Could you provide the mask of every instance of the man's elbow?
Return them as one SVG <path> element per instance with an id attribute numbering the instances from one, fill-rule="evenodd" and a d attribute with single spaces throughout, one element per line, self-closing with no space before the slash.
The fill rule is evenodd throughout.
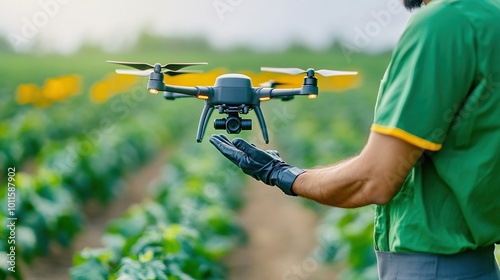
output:
<path id="1" fill-rule="evenodd" d="M 374 196 L 371 200 L 371 204 L 382 205 L 384 205 L 390 202 L 394 196 L 386 195 L 376 195 L 378 196 Z"/>
<path id="2" fill-rule="evenodd" d="M 365 184 L 364 190 L 366 198 L 370 204 L 383 205 L 389 203 L 400 190 L 401 184 L 389 184 L 385 182 L 378 180 L 368 180 Z"/>

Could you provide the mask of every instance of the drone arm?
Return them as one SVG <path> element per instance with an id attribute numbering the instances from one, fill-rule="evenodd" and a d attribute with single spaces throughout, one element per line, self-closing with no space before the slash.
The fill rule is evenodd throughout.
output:
<path id="1" fill-rule="evenodd" d="M 164 83 L 164 74 L 162 73 L 152 72 L 150 76 L 147 87 L 150 92 L 155 94 L 160 91 L 184 94 L 196 97 L 202 99 L 208 99 L 208 97 L 212 95 L 212 88 L 208 87 L 194 87 L 176 86 L 168 85 Z"/>
<path id="2" fill-rule="evenodd" d="M 254 109 L 258 119 L 263 135 L 264 140 L 267 145 L 269 142 L 269 138 L 267 128 L 263 114 L 261 109 L 260 106 L 255 106 Z"/>
<path id="3" fill-rule="evenodd" d="M 163 90 L 161 91 L 164 91 L 183 94 L 192 96 L 200 98 L 200 96 L 204 96 L 209 97 L 212 93 L 211 89 L 208 87 L 193 87 L 177 86 L 173 86 L 164 84 Z"/>
<path id="4" fill-rule="evenodd" d="M 178 98 L 192 98 L 195 96 L 183 94 L 170 92 L 164 92 L 164 98 L 168 100 L 174 100 Z"/>
<path id="5" fill-rule="evenodd" d="M 268 98 L 283 97 L 299 95 L 305 95 L 314 94 L 308 90 L 304 90 L 304 88 L 283 89 L 265 88 L 259 88 L 254 91 L 258 94 L 261 99 L 268 97 Z M 316 93 L 317 95 L 317 90 Z"/>
<path id="6" fill-rule="evenodd" d="M 198 127 L 196 141 L 199 143 L 201 143 L 209 120 L 214 108 L 213 106 L 206 104 L 205 104 L 201 115 Z"/>
<path id="7" fill-rule="evenodd" d="M 266 88 L 258 88 L 254 90 L 259 96 L 260 100 L 270 99 L 276 97 L 288 97 L 298 95 L 306 95 L 310 98 L 316 98 L 318 94 L 319 90 L 317 84 L 317 79 L 314 75 L 314 69 L 307 69 L 307 76 L 305 76 L 303 84 L 301 88 L 284 89 Z"/>
<path id="8" fill-rule="evenodd" d="M 289 96 L 300 95 L 301 93 L 301 89 L 299 88 L 295 88 L 293 89 L 272 89 L 270 93 L 270 98 L 277 97 Z"/>

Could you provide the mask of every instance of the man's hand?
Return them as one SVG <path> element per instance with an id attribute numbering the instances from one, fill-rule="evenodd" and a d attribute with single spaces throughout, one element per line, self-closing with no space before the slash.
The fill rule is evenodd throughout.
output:
<path id="1" fill-rule="evenodd" d="M 278 186 L 286 195 L 295 195 L 292 190 L 292 186 L 297 176 L 305 172 L 302 169 L 288 165 L 282 160 L 277 151 L 271 150 L 265 151 L 257 148 L 253 145 L 240 138 L 235 138 L 232 143 L 226 136 L 222 135 L 211 135 L 210 142 L 228 159 L 243 170 L 243 172 L 264 183 L 273 186 Z"/>

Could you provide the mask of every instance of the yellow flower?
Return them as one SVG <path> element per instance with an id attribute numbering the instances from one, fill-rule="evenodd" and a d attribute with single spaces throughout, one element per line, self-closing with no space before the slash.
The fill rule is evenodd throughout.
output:
<path id="1" fill-rule="evenodd" d="M 22 105 L 35 103 L 36 101 L 40 99 L 40 91 L 41 91 L 36 84 L 22 84 L 18 86 L 16 93 L 16 99 L 18 103 Z"/>
<path id="2" fill-rule="evenodd" d="M 70 75 L 66 76 L 62 76 L 57 78 L 53 78 L 47 79 L 43 88 L 42 89 L 42 95 L 47 99 L 53 101 L 61 101 L 69 97 L 78 93 L 80 86 L 80 77 L 75 75 Z"/>

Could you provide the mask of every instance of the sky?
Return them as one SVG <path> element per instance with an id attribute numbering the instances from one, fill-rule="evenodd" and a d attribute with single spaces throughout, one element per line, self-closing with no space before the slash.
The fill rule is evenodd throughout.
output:
<path id="1" fill-rule="evenodd" d="M 0 36 L 6 39 L 15 51 L 22 52 L 38 51 L 70 54 L 78 50 L 84 42 L 99 45 L 106 51 L 112 52 L 132 47 L 141 33 L 145 32 L 164 37 L 203 37 L 215 48 L 226 49 L 238 46 L 244 46 L 260 51 L 278 51 L 297 43 L 304 45 L 314 50 L 319 50 L 329 47 L 334 41 L 360 51 L 375 52 L 391 49 L 399 38 L 410 15 L 402 6 L 399 0 L 313 0 L 309 1 L 283 0 L 149 0 L 142 1 L 132 0 L 26 0 L 20 1 L 0 0 Z"/>

